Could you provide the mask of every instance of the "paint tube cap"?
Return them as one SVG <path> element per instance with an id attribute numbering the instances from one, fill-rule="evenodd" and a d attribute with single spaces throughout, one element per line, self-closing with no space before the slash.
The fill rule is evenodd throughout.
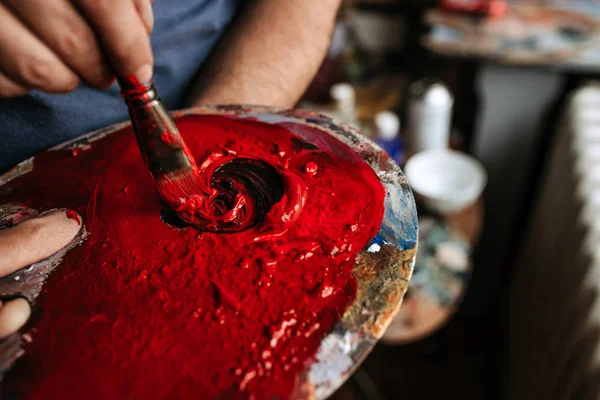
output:
<path id="1" fill-rule="evenodd" d="M 390 111 L 383 111 L 378 113 L 375 117 L 375 124 L 377 128 L 378 132 L 378 138 L 385 140 L 391 140 L 397 137 L 399 133 L 400 127 L 400 120 L 398 116 L 394 113 Z"/>

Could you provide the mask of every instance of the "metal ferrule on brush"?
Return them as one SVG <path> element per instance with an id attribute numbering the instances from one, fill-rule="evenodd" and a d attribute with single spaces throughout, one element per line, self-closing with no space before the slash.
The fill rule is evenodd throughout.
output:
<path id="1" fill-rule="evenodd" d="M 195 169 L 195 162 L 186 147 L 177 128 L 159 97 L 152 81 L 142 84 L 119 79 L 121 93 L 127 105 L 136 137 L 144 160 L 155 181 L 164 176 L 171 176 Z"/>

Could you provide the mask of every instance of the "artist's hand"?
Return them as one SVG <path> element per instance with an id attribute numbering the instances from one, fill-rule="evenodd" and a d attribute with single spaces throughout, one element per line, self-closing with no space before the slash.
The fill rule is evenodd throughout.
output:
<path id="1" fill-rule="evenodd" d="M 0 230 L 0 277 L 7 275 L 21 268 L 44 259 L 54 254 L 71 242 L 81 228 L 78 222 L 73 219 L 68 218 L 65 211 L 54 211 L 39 217 L 27 220 L 12 227 Z M 22 298 L 18 298 L 4 302 L 0 301 L 0 339 L 7 337 L 22 327 L 29 317 L 31 311 L 28 301 Z"/>
<path id="2" fill-rule="evenodd" d="M 113 83 L 113 70 L 123 76 L 134 76 L 143 83 L 152 77 L 153 57 L 148 37 L 153 27 L 153 14 L 150 0 L 2 0 L 0 6 L 0 97 L 11 97 L 26 94 L 31 88 L 51 93 L 63 93 L 73 91 L 82 81 L 95 88 L 106 88 Z"/>

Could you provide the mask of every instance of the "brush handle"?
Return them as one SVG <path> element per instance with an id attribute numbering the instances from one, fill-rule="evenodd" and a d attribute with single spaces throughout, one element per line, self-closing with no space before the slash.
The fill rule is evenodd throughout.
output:
<path id="1" fill-rule="evenodd" d="M 165 175 L 170 176 L 181 172 L 196 169 L 195 162 L 183 140 L 176 126 L 159 96 L 152 81 L 142 84 L 132 79 L 118 78 L 121 89 L 121 93 L 127 105 L 132 124 L 142 156 L 152 176 L 155 180 Z"/>

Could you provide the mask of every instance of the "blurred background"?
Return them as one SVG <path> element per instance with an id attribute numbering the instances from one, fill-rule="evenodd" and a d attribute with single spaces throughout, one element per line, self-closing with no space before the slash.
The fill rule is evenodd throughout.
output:
<path id="1" fill-rule="evenodd" d="M 334 399 L 460 398 L 465 399 L 600 399 L 600 303 L 597 297 L 600 280 L 600 96 L 600 2 L 592 0 L 518 1 L 494 0 L 347 0 L 341 10 L 328 56 L 300 105 L 352 126 L 374 139 L 403 167 L 417 199 L 420 222 L 420 239 L 417 263 L 402 310 L 360 370 L 335 394 Z"/>

